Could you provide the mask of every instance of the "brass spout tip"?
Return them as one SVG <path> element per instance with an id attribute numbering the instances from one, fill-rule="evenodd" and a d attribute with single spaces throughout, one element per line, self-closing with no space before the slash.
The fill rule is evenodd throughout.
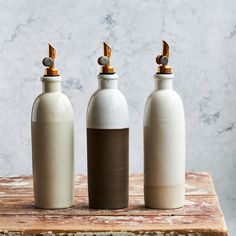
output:
<path id="1" fill-rule="evenodd" d="M 162 42 L 163 44 L 163 54 L 162 52 L 163 56 L 167 56 L 169 59 L 169 46 L 167 42 L 163 40 Z"/>
<path id="2" fill-rule="evenodd" d="M 170 74 L 172 73 L 172 69 L 171 68 L 168 64 L 169 58 L 169 46 L 167 42 L 163 40 L 162 42 L 163 46 L 162 51 L 162 55 L 158 55 L 156 58 L 156 62 L 159 66 L 157 70 L 157 73 L 162 74 Z"/>
<path id="3" fill-rule="evenodd" d="M 109 45 L 105 42 L 103 42 L 104 56 L 107 56 L 110 60 L 111 54 L 111 49 Z"/>
<path id="4" fill-rule="evenodd" d="M 56 51 L 54 47 L 49 43 L 48 45 L 49 47 L 48 51 L 49 53 L 49 57 L 51 57 L 54 61 L 56 57 Z"/>
<path id="5" fill-rule="evenodd" d="M 43 61 L 43 65 L 48 68 L 45 69 L 45 76 L 59 76 L 58 69 L 54 67 L 55 60 L 56 56 L 56 51 L 54 47 L 49 43 L 48 46 L 48 57 L 44 58 Z"/>
<path id="6" fill-rule="evenodd" d="M 109 45 L 107 44 L 109 43 L 103 42 L 103 44 L 104 56 L 99 57 L 98 60 L 99 65 L 103 66 L 101 68 L 101 74 L 113 74 L 115 73 L 115 69 L 114 67 L 110 65 L 111 51 L 111 49 Z"/>

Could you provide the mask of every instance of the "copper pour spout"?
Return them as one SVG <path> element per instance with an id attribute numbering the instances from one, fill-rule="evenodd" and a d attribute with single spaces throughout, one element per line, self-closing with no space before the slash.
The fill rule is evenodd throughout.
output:
<path id="1" fill-rule="evenodd" d="M 109 45 L 105 42 L 103 43 L 104 55 L 104 56 L 99 57 L 98 60 L 98 64 L 102 66 L 101 71 L 102 74 L 114 74 L 115 72 L 115 68 L 112 66 L 110 64 L 111 53 L 111 49 Z"/>
<path id="2" fill-rule="evenodd" d="M 161 65 L 158 68 L 157 73 L 162 74 L 170 74 L 172 73 L 172 69 L 171 68 L 168 64 L 169 58 L 169 46 L 167 42 L 163 40 L 163 42 L 162 55 L 157 56 L 156 61 L 158 65 Z"/>
<path id="3" fill-rule="evenodd" d="M 107 56 L 109 59 L 110 61 L 111 53 L 111 49 L 107 43 L 105 42 L 103 42 L 104 52 L 104 56 Z"/>
<path id="4" fill-rule="evenodd" d="M 42 62 L 45 67 L 48 67 L 45 70 L 45 76 L 59 76 L 58 69 L 54 67 L 54 64 L 56 56 L 56 52 L 55 48 L 53 48 L 51 44 L 49 44 L 49 47 L 48 51 L 49 57 L 44 58 Z"/>

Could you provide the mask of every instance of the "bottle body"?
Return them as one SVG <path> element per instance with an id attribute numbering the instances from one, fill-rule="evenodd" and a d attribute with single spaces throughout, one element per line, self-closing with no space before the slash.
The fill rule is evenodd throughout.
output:
<path id="1" fill-rule="evenodd" d="M 56 78 L 52 77 L 42 77 L 43 87 L 43 93 L 36 98 L 32 110 L 31 131 L 32 129 L 32 147 L 33 169 L 34 194 L 36 207 L 48 209 L 65 208 L 69 207 L 73 204 L 74 186 L 74 123 L 73 112 L 71 104 L 67 97 L 62 93 L 60 91 L 60 77 Z"/>
<path id="2" fill-rule="evenodd" d="M 129 173 L 128 169 L 129 165 L 129 144 L 128 109 L 126 101 L 123 95 L 117 88 L 117 74 L 112 75 L 99 75 L 99 90 L 96 91 L 89 101 L 87 112 L 87 152 L 88 174 L 89 205 L 91 208 L 106 209 L 116 209 L 128 207 L 128 181 Z"/>
<path id="3" fill-rule="evenodd" d="M 184 205 L 185 183 L 185 123 L 183 105 L 180 97 L 172 88 L 172 82 L 173 74 L 156 74 L 156 89 L 149 97 L 146 104 L 144 116 L 144 186 L 145 204 L 147 207 L 161 209 L 169 209 L 182 207 Z"/>

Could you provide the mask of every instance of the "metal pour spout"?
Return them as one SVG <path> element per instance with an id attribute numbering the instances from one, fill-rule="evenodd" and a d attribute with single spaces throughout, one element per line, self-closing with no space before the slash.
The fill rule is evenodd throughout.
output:
<path id="1" fill-rule="evenodd" d="M 163 40 L 163 44 L 162 55 L 158 55 L 156 58 L 156 62 L 159 66 L 160 65 L 157 70 L 157 73 L 160 74 L 170 74 L 172 73 L 172 69 L 171 68 L 168 64 L 169 58 L 169 46 L 167 42 Z"/>
<path id="2" fill-rule="evenodd" d="M 46 67 L 48 67 L 45 70 L 45 75 L 43 76 L 59 76 L 58 69 L 54 67 L 54 64 L 56 56 L 56 52 L 55 47 L 54 49 L 50 43 L 49 46 L 48 52 L 49 56 L 49 57 L 44 58 L 42 62 L 42 64 Z"/>
<path id="3" fill-rule="evenodd" d="M 105 42 L 103 43 L 104 51 L 104 56 L 99 57 L 98 60 L 98 64 L 102 66 L 101 69 L 101 74 L 114 74 L 115 72 L 115 68 L 112 66 L 110 64 L 111 53 L 111 49 L 109 45 Z"/>

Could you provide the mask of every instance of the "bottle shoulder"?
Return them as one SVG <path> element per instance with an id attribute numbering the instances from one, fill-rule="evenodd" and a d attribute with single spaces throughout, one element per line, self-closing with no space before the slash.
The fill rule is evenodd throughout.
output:
<path id="1" fill-rule="evenodd" d="M 125 98 L 122 92 L 118 89 L 99 89 L 95 91 L 91 97 L 92 98 L 94 99 L 103 97 L 107 97 L 114 98 L 112 97 L 123 98 L 125 101 Z"/>
<path id="2" fill-rule="evenodd" d="M 93 108 L 97 107 L 105 109 L 107 109 L 110 107 L 118 106 L 128 109 L 127 103 L 126 99 L 122 93 L 122 92 L 117 89 L 100 89 L 94 92 L 89 101 L 88 107 L 92 106 Z"/>
<path id="3" fill-rule="evenodd" d="M 60 92 L 56 92 L 52 93 L 43 93 L 38 96 L 35 100 L 32 109 L 32 121 L 43 122 L 58 122 L 69 121 L 73 120 L 73 109 L 70 101 L 66 95 Z"/>
<path id="4" fill-rule="evenodd" d="M 47 93 L 42 93 L 37 96 L 35 100 L 40 99 L 52 99 L 50 100 L 55 99 L 59 99 L 57 98 L 62 99 L 69 100 L 67 96 L 62 92 L 45 92 Z"/>
<path id="5" fill-rule="evenodd" d="M 148 98 L 146 103 L 146 107 L 148 104 L 152 104 L 156 106 L 169 105 L 174 104 L 172 105 L 179 106 L 183 106 L 183 104 L 182 100 L 180 96 L 175 90 L 171 89 L 167 89 L 165 90 L 156 90 L 151 93 Z"/>
<path id="6" fill-rule="evenodd" d="M 152 99 L 156 100 L 154 99 L 168 98 L 168 97 L 170 98 L 182 100 L 180 96 L 175 90 L 171 89 L 165 89 L 161 90 L 155 90 L 149 95 L 148 99 Z"/>
<path id="7" fill-rule="evenodd" d="M 152 92 L 149 96 L 146 103 L 144 115 L 144 122 L 159 120 L 184 120 L 184 109 L 182 100 L 179 94 L 175 91 L 171 89 L 168 89 L 164 90 L 157 90 Z"/>
<path id="8" fill-rule="evenodd" d="M 128 106 L 125 98 L 123 94 L 117 89 L 99 89 L 92 95 L 88 104 L 87 111 L 87 127 L 94 128 L 102 128 L 106 129 L 115 128 L 127 128 L 128 126 L 129 117 L 128 110 Z"/>

